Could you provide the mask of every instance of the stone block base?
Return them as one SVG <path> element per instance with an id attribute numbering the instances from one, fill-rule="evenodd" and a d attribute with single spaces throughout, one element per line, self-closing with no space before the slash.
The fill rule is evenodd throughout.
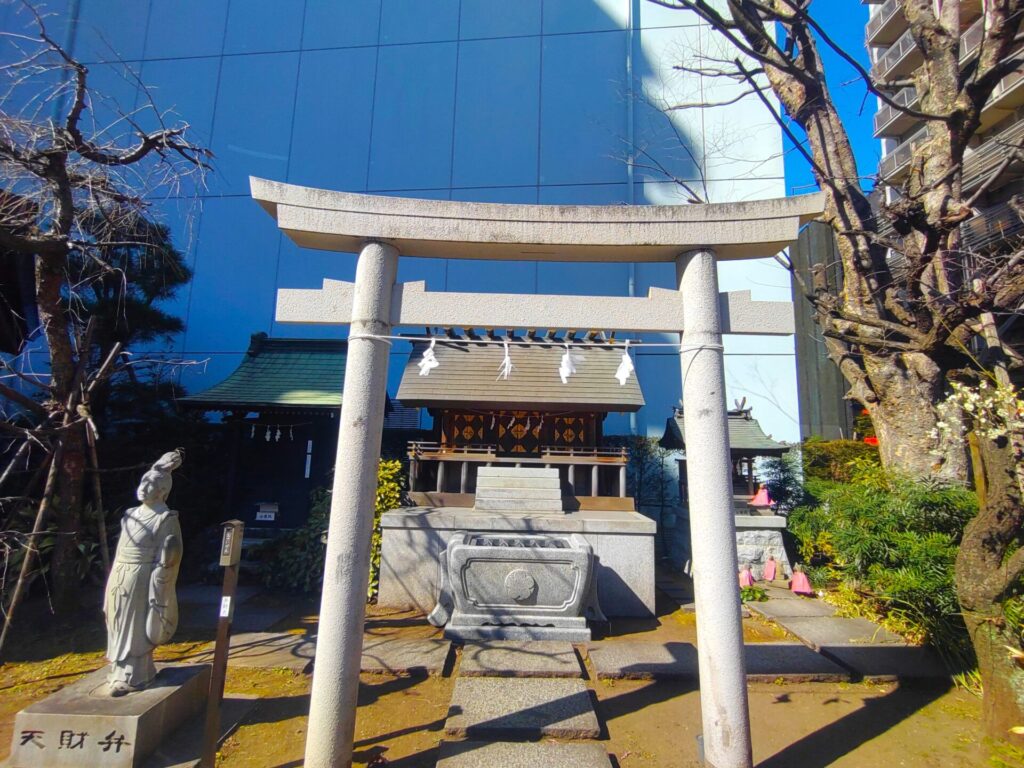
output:
<path id="1" fill-rule="evenodd" d="M 787 578 L 793 573 L 784 547 L 781 529 L 775 526 L 762 528 L 754 527 L 759 518 L 749 517 L 755 522 L 748 527 L 743 527 L 738 518 L 736 535 L 738 562 L 741 568 L 745 564 L 751 565 L 755 579 L 761 579 L 763 575 L 764 565 L 769 555 L 777 561 L 777 579 Z M 763 517 L 759 520 L 771 520 L 772 518 Z"/>
<path id="2" fill-rule="evenodd" d="M 9 768 L 55 768 L 69 766 L 103 766 L 107 768 L 133 768 L 141 765 L 166 737 L 205 706 L 210 682 L 210 666 L 205 665 L 158 666 L 157 677 L 149 688 L 117 698 L 108 696 L 106 683 L 107 667 L 103 668 L 19 712 L 15 720 Z"/>
<path id="3" fill-rule="evenodd" d="M 382 516 L 382 556 L 380 576 L 379 606 L 401 610 L 416 609 L 426 614 L 435 607 L 440 585 L 439 575 L 441 555 L 452 536 L 459 532 L 494 533 L 581 534 L 592 547 L 596 562 L 597 591 L 602 610 L 608 617 L 649 617 L 655 614 L 654 572 L 655 568 L 654 541 L 656 526 L 654 521 L 636 512 L 620 511 L 579 511 L 563 514 L 495 513 L 455 507 L 409 507 L 386 513 Z M 502 639 L 527 639 L 519 636 Z"/>
<path id="4" fill-rule="evenodd" d="M 450 623 L 445 627 L 444 636 L 449 639 L 466 642 L 508 640 L 522 641 L 526 640 L 547 641 L 560 641 L 572 643 L 583 643 L 591 641 L 591 631 L 586 625 L 585 621 L 581 619 L 581 627 L 551 627 L 511 625 L 507 626 L 456 625 Z"/>

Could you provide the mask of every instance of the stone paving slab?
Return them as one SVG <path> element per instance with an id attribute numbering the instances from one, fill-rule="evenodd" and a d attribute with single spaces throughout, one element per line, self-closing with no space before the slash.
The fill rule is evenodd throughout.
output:
<path id="1" fill-rule="evenodd" d="M 240 633 L 264 632 L 291 614 L 293 608 L 286 606 L 277 606 L 261 607 L 252 603 L 244 604 L 238 601 L 232 621 L 232 631 Z M 203 603 L 179 603 L 180 623 L 182 627 L 194 629 L 216 629 L 219 619 L 219 601 L 217 604 Z"/>
<path id="2" fill-rule="evenodd" d="M 753 643 L 745 645 L 745 657 L 748 682 L 771 682 L 781 679 L 788 683 L 819 682 L 842 682 L 850 680 L 851 676 L 848 670 L 838 665 L 821 655 L 802 645 L 794 643 Z"/>
<path id="3" fill-rule="evenodd" d="M 784 616 L 776 619 L 777 623 L 798 638 L 806 645 L 816 650 L 825 647 L 859 645 L 888 645 L 905 646 L 906 642 L 900 637 L 866 619 L 858 618 Z"/>
<path id="4" fill-rule="evenodd" d="M 587 653 L 598 679 L 614 679 L 618 678 L 637 679 L 687 678 L 697 680 L 697 654 L 695 645 L 682 642 L 657 643 L 651 642 L 628 641 L 624 642 L 606 642 L 588 645 Z"/>
<path id="5" fill-rule="evenodd" d="M 833 617 L 835 610 L 833 606 L 815 599 L 805 598 L 807 599 L 773 599 L 763 602 L 751 602 L 746 604 L 751 610 L 769 619 L 777 620 L 781 618 L 808 617 Z"/>
<path id="6" fill-rule="evenodd" d="M 572 645 L 568 642 L 548 641 L 492 641 L 490 642 L 468 643 L 464 646 L 458 674 L 463 677 L 487 676 L 492 677 L 580 677 L 582 672 L 579 662 Z"/>
<path id="7" fill-rule="evenodd" d="M 193 584 L 177 587 L 176 592 L 179 604 L 208 605 L 220 605 L 222 594 L 222 588 L 220 584 L 215 585 L 203 584 Z M 263 588 L 253 585 L 243 585 L 236 587 L 235 598 L 236 606 L 244 603 L 253 597 L 263 592 Z"/>
<path id="8" fill-rule="evenodd" d="M 763 587 L 770 599 L 793 600 L 803 601 L 810 599 L 796 594 L 792 592 L 779 581 L 770 583 L 760 582 L 759 585 Z"/>
<path id="9" fill-rule="evenodd" d="M 467 736 L 473 738 L 537 738 L 543 736 L 574 739 L 598 738 L 600 727 L 592 704 L 591 695 L 581 679 L 539 679 L 463 678 L 456 680 L 444 732 L 450 736 Z"/>
<path id="10" fill-rule="evenodd" d="M 205 726 L 205 712 L 201 712 L 174 732 L 143 765 L 143 768 L 200 768 Z M 218 743 L 222 743 L 241 723 L 258 702 L 259 697 L 245 694 L 227 694 L 222 701 L 220 712 L 220 734 Z"/>
<path id="11" fill-rule="evenodd" d="M 266 668 L 286 668 L 298 671 L 305 671 L 315 656 L 315 636 L 301 634 L 253 632 L 249 633 L 244 632 L 231 636 L 228 661 L 229 666 Z M 215 652 L 212 645 L 188 659 L 189 662 L 208 663 L 212 661 Z"/>
<path id="12" fill-rule="evenodd" d="M 440 757 L 436 768 L 493 768 L 497 766 L 504 768 L 611 768 L 611 762 L 603 746 L 595 743 L 511 742 L 486 742 L 466 741 L 458 742 L 442 741 L 440 748 Z"/>
<path id="13" fill-rule="evenodd" d="M 853 670 L 862 678 L 873 680 L 918 679 L 936 679 L 949 678 L 950 673 L 936 653 L 932 649 L 924 647 L 887 645 L 872 645 L 870 646 L 840 646 L 822 647 L 821 654 Z"/>
<path id="14" fill-rule="evenodd" d="M 444 670 L 450 651 L 450 641 L 437 639 L 400 639 L 365 635 L 361 666 L 363 672 L 383 674 L 439 674 Z M 241 633 L 232 636 L 229 653 L 229 665 L 242 667 L 287 668 L 299 671 L 311 671 L 316 649 L 315 636 L 300 634 L 278 633 Z M 191 663 L 208 663 L 213 660 L 213 645 L 187 659 Z"/>
<path id="15" fill-rule="evenodd" d="M 363 672 L 406 675 L 427 674 L 434 675 L 441 674 L 445 667 L 449 656 L 451 645 L 450 641 L 439 639 L 408 639 L 368 636 L 364 637 L 361 666 Z"/>
<path id="16" fill-rule="evenodd" d="M 699 679 L 696 647 L 688 643 L 606 642 L 589 646 L 588 653 L 598 679 Z M 753 643 L 745 646 L 748 682 L 770 682 L 780 679 L 790 682 L 827 682 L 850 680 L 850 672 L 799 643 Z"/>

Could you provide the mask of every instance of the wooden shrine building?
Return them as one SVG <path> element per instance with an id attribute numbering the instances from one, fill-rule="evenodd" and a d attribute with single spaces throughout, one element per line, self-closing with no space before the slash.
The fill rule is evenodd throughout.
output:
<path id="1" fill-rule="evenodd" d="M 241 519 L 248 528 L 286 529 L 300 526 L 308 516 L 311 492 L 318 487 L 330 487 L 336 449 L 347 349 L 346 340 L 298 339 L 274 339 L 261 332 L 252 336 L 249 348 L 237 369 L 221 382 L 204 391 L 181 399 L 183 407 L 223 413 L 225 426 L 229 431 L 229 452 L 225 459 L 228 476 L 228 499 L 224 517 Z"/>
<path id="2" fill-rule="evenodd" d="M 396 397 L 404 406 L 427 408 L 435 423 L 429 441 L 409 442 L 410 495 L 416 505 L 472 508 L 477 469 L 482 466 L 556 467 L 561 473 L 564 497 L 580 509 L 633 509 L 632 499 L 626 499 L 626 449 L 602 446 L 604 420 L 610 412 L 636 412 L 645 402 L 634 371 L 622 385 L 615 377 L 624 347 L 601 338 L 493 337 L 436 338 L 433 350 L 438 365 L 421 376 L 420 364 L 427 342 L 415 342 Z M 575 370 L 563 382 L 558 370 L 567 344 Z M 502 339 L 508 339 L 512 370 L 506 379 L 499 373 L 505 354 Z"/>
<path id="3" fill-rule="evenodd" d="M 748 513 L 747 503 L 755 496 L 754 463 L 758 457 L 779 457 L 790 449 L 789 445 L 776 441 L 764 432 L 757 420 L 752 415 L 752 408 L 743 408 L 741 403 L 737 408 L 728 411 L 728 434 L 732 466 L 734 505 L 739 513 Z M 660 442 L 663 447 L 686 451 L 685 417 L 682 408 L 675 407 L 671 418 L 667 419 L 665 432 Z M 681 458 L 679 464 L 681 485 L 686 481 L 685 458 Z M 682 498 L 686 498 L 685 488 L 681 488 Z"/>

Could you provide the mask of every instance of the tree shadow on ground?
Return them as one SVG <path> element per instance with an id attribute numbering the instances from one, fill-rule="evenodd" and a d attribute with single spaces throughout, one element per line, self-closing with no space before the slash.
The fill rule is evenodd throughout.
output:
<path id="1" fill-rule="evenodd" d="M 949 680 L 903 682 L 888 695 L 865 698 L 862 708 L 806 736 L 757 764 L 758 768 L 789 768 L 796 765 L 814 768 L 829 766 L 839 759 L 903 721 L 948 692 L 953 685 Z"/>

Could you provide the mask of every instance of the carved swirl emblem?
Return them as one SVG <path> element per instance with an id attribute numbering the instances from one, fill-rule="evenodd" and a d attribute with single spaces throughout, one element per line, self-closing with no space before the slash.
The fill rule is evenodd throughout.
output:
<path id="1" fill-rule="evenodd" d="M 529 599 L 533 594 L 537 585 L 535 580 L 527 570 L 519 568 L 511 571 L 506 578 L 504 584 L 507 593 L 509 597 L 517 602 L 522 602 Z"/>

